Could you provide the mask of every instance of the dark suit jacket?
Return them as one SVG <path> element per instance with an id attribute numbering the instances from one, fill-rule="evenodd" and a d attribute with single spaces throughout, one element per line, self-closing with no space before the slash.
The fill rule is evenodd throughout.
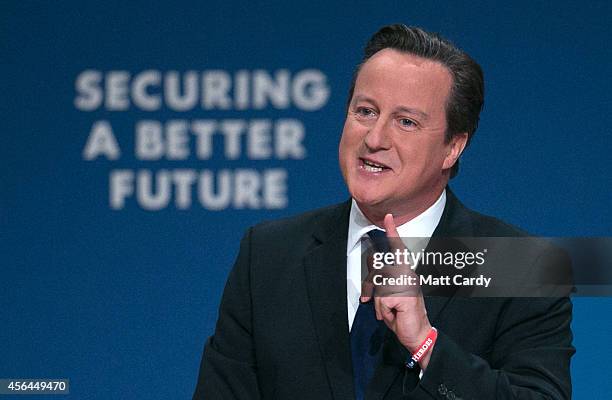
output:
<path id="1" fill-rule="evenodd" d="M 239 255 L 225 287 L 215 333 L 206 343 L 194 399 L 354 399 L 346 298 L 346 245 L 350 201 L 288 219 L 261 224 L 249 230 L 241 242 Z M 428 367 L 420 381 L 416 371 L 403 367 L 408 353 L 389 330 L 386 335 L 381 360 L 366 394 L 366 399 L 563 399 L 571 397 L 569 365 L 574 349 L 571 344 L 571 304 L 568 298 L 495 298 L 425 297 L 430 323 L 438 328 L 439 334 Z M 446 208 L 433 236 L 516 236 L 524 234 L 501 221 L 467 210 L 448 189 Z"/>

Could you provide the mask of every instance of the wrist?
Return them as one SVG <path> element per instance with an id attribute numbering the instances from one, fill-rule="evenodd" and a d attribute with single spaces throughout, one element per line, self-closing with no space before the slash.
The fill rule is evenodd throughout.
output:
<path id="1" fill-rule="evenodd" d="M 427 338 L 433 328 L 431 324 L 427 321 L 420 330 L 418 334 L 408 340 L 401 341 L 402 345 L 412 354 L 413 354 L 419 350 L 421 346 Z"/>
<path id="2" fill-rule="evenodd" d="M 420 359 L 418 363 L 419 363 L 420 367 L 423 372 L 426 370 L 433 351 L 433 347 L 435 346 L 435 342 L 429 349 L 425 355 Z"/>
<path id="3" fill-rule="evenodd" d="M 436 341 L 438 332 L 436 328 L 431 327 L 424 339 L 415 351 L 411 351 L 412 355 L 408 357 L 406 361 L 406 367 L 411 368 L 415 368 L 417 364 L 420 364 L 423 369 L 427 366 L 431 353 Z"/>

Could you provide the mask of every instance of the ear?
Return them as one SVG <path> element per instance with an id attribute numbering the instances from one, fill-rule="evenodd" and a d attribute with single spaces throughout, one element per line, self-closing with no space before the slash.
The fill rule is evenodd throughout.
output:
<path id="1" fill-rule="evenodd" d="M 468 135 L 467 133 L 460 133 L 453 136 L 448 146 L 448 152 L 444 161 L 443 165 L 443 169 L 449 169 L 453 167 L 453 166 L 459 158 L 466 146 L 467 145 Z"/>

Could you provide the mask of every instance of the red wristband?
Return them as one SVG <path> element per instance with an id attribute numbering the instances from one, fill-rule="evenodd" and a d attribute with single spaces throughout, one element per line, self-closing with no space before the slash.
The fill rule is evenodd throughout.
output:
<path id="1" fill-rule="evenodd" d="M 437 338 L 437 329 L 434 327 L 432 327 L 427 336 L 418 349 L 411 357 L 407 359 L 405 365 L 409 368 L 414 368 L 422 357 L 431 349 L 435 343 Z"/>

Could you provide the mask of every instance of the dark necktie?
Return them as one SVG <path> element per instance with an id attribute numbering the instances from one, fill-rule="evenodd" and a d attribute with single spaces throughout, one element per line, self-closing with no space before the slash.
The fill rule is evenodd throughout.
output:
<path id="1" fill-rule="evenodd" d="M 357 400 L 364 400 L 366 389 L 373 375 L 378 360 L 380 356 L 385 330 L 384 322 L 376 320 L 374 307 L 374 303 L 371 299 L 368 303 L 361 303 L 358 308 L 351 328 L 350 337 L 353 372 L 354 387 Z M 384 232 L 380 230 L 373 230 L 368 233 L 373 243 L 373 247 L 378 251 L 389 251 L 389 246 Z"/>

